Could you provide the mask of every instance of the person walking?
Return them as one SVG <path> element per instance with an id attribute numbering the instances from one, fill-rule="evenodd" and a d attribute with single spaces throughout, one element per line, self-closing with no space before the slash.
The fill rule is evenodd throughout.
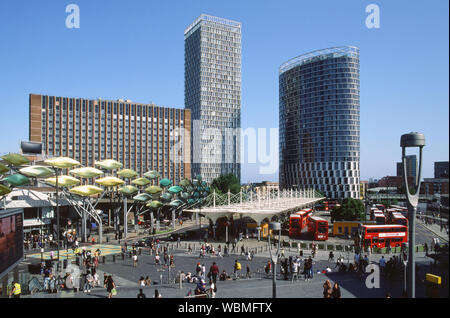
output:
<path id="1" fill-rule="evenodd" d="M 235 260 L 234 269 L 235 278 L 236 278 L 237 280 L 240 275 L 241 268 L 241 264 L 237 261 L 239 260 Z"/>
<path id="2" fill-rule="evenodd" d="M 90 295 L 92 287 L 93 283 L 93 277 L 90 272 L 89 269 L 86 273 L 83 289 L 84 294 L 85 293 L 89 293 Z"/>
<path id="3" fill-rule="evenodd" d="M 212 266 L 210 268 L 211 278 L 213 283 L 216 283 L 218 274 L 219 274 L 219 268 L 216 263 L 217 262 L 213 262 Z"/>
<path id="4" fill-rule="evenodd" d="M 138 293 L 137 298 L 146 298 L 146 296 L 143 292 L 143 291 L 142 287 L 140 290 L 139 288 L 139 295 Z"/>
<path id="5" fill-rule="evenodd" d="M 249 264 L 247 264 L 246 267 L 246 278 L 251 278 L 251 273 Z"/>
<path id="6" fill-rule="evenodd" d="M 334 298 L 341 298 L 341 293 L 339 284 L 336 282 L 335 282 L 333 287 L 331 297 Z"/>
<path id="7" fill-rule="evenodd" d="M 117 294 L 116 287 L 116 285 L 111 275 L 109 275 L 107 279 L 106 286 L 106 287 L 108 294 L 108 298 L 112 298 L 112 296 Z"/>
<path id="8" fill-rule="evenodd" d="M 137 265 L 138 259 L 137 254 L 135 254 L 131 257 L 133 257 L 133 267 L 137 267 Z"/>
<path id="9" fill-rule="evenodd" d="M 331 298 L 332 292 L 333 291 L 332 289 L 331 282 L 328 280 L 327 279 L 323 285 L 323 298 Z"/>
<path id="10" fill-rule="evenodd" d="M 383 274 L 384 274 L 386 263 L 386 262 L 384 258 L 384 254 L 379 261 L 380 273 Z"/>
<path id="11" fill-rule="evenodd" d="M 155 290 L 154 298 L 162 298 L 162 296 L 159 292 L 158 289 L 155 289 Z"/>

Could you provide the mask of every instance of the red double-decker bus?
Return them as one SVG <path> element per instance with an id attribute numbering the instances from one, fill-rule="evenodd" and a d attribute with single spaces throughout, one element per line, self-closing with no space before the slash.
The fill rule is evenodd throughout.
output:
<path id="1" fill-rule="evenodd" d="M 407 233 L 407 227 L 403 225 L 389 224 L 391 225 L 361 225 L 360 230 L 362 235 L 362 239 L 363 247 L 376 247 L 381 248 L 390 246 L 395 247 L 401 246 L 402 244 L 407 242 L 408 238 Z"/>
<path id="2" fill-rule="evenodd" d="M 386 224 L 386 216 L 381 212 L 375 212 L 374 215 L 374 219 L 373 219 L 376 223 L 377 224 L 381 224 L 379 225 Z"/>
<path id="3" fill-rule="evenodd" d="M 328 221 L 322 218 L 318 217 L 311 216 L 310 218 L 309 216 L 308 227 L 308 233 L 310 233 L 314 241 L 315 240 L 328 240 Z"/>
<path id="4" fill-rule="evenodd" d="M 296 237 L 300 235 L 302 230 L 307 227 L 309 218 L 312 212 L 312 208 L 307 208 L 309 209 L 304 209 L 289 216 L 289 236 L 292 237 Z"/>
<path id="5" fill-rule="evenodd" d="M 408 220 L 404 215 L 399 212 L 392 212 L 389 218 L 389 223 L 392 224 L 404 225 L 404 226 L 408 227 Z"/>
<path id="6" fill-rule="evenodd" d="M 325 201 L 323 202 L 324 206 L 324 210 L 327 211 L 334 209 L 335 207 L 339 207 L 341 205 L 336 201 Z"/>

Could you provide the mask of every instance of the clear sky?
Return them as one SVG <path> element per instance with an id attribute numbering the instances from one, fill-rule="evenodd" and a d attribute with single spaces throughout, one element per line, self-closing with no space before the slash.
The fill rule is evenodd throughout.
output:
<path id="1" fill-rule="evenodd" d="M 449 2 L 445 0 L 416 1 L 346 0 L 309 1 L 297 0 L 204 0 L 127 1 L 105 0 L 39 0 L 1 0 L 0 5 L 0 153 L 18 152 L 21 140 L 28 140 L 28 93 L 75 97 L 113 99 L 124 98 L 143 103 L 151 102 L 163 106 L 184 108 L 184 29 L 202 13 L 239 21 L 242 25 L 242 128 L 278 128 L 278 68 L 284 62 L 294 57 L 314 50 L 336 46 L 353 45 L 360 48 L 361 82 L 361 180 L 396 174 L 396 162 L 401 159 L 400 136 L 411 131 L 419 131 L 425 135 L 427 144 L 424 150 L 423 177 L 433 177 L 433 162 L 449 160 Z M 243 164 L 242 169 L 242 181 L 278 180 L 278 173 L 271 175 L 259 175 L 257 164 Z M 77 4 L 80 9 L 80 29 L 66 29 L 66 6 L 71 3 Z M 373 3 L 380 7 L 380 29 L 366 28 L 366 6 Z"/>

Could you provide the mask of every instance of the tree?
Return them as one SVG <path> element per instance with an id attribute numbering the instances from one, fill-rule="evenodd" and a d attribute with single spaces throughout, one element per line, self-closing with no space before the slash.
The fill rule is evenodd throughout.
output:
<path id="1" fill-rule="evenodd" d="M 358 200 L 350 198 L 346 198 L 342 201 L 341 206 L 331 211 L 331 222 L 344 220 L 347 221 L 354 221 L 363 220 L 365 211 L 364 210 L 364 206 L 361 200 Z"/>
<path id="2" fill-rule="evenodd" d="M 229 189 L 230 193 L 236 194 L 240 192 L 241 187 L 239 181 L 235 175 L 233 174 L 228 174 L 226 175 L 221 175 L 217 178 L 212 181 L 211 186 L 214 189 L 219 193 L 227 193 Z"/>

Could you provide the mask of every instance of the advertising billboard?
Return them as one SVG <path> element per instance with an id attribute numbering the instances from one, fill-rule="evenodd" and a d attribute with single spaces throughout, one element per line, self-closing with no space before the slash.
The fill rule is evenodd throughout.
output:
<path id="1" fill-rule="evenodd" d="M 6 210 L 0 210 L 0 277 L 2 277 L 18 264 L 22 261 L 24 252 L 23 247 L 23 209 L 8 209 Z"/>

